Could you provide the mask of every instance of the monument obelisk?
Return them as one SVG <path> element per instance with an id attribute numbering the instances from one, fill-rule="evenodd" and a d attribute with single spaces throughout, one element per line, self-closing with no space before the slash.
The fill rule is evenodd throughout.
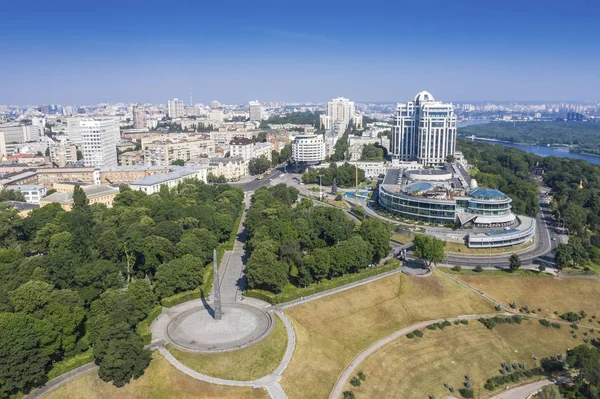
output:
<path id="1" fill-rule="evenodd" d="M 222 320 L 222 313 L 220 293 L 220 285 L 217 264 L 217 255 L 216 250 L 213 250 L 214 270 L 213 294 L 213 296 L 214 320 Z"/>

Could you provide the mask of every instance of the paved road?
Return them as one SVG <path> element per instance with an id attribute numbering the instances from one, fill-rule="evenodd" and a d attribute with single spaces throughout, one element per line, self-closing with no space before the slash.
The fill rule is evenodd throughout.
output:
<path id="1" fill-rule="evenodd" d="M 525 399 L 529 397 L 529 396 L 538 392 L 545 386 L 552 384 L 552 382 L 548 380 L 544 380 L 529 384 L 505 391 L 500 394 L 493 397 L 490 399 Z"/>
<path id="2" fill-rule="evenodd" d="M 337 399 L 341 397 L 343 393 L 345 384 L 355 372 L 359 365 L 369 356 L 384 346 L 409 333 L 415 330 L 425 328 L 429 325 L 447 320 L 451 322 L 458 320 L 471 320 L 483 318 L 489 318 L 498 316 L 500 314 L 496 313 L 494 314 L 464 315 L 455 317 L 424 321 L 412 325 L 401 329 L 376 342 L 364 350 L 357 356 L 356 356 L 341 374 L 330 394 L 329 399 Z"/>

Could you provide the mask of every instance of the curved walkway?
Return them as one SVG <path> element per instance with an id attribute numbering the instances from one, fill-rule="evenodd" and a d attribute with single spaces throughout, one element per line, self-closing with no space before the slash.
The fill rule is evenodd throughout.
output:
<path id="1" fill-rule="evenodd" d="M 274 311 L 284 324 L 288 335 L 288 340 L 285 353 L 279 365 L 274 371 L 267 375 L 258 379 L 249 381 L 228 380 L 214 377 L 194 371 L 179 361 L 163 346 L 158 347 L 159 352 L 178 370 L 195 379 L 218 385 L 263 388 L 268 392 L 270 397 L 274 399 L 285 399 L 287 396 L 279 383 L 281 377 L 291 360 L 295 348 L 296 340 L 294 328 L 290 320 L 281 311 Z"/>
<path id="2" fill-rule="evenodd" d="M 417 329 L 424 328 L 431 324 L 446 321 L 453 322 L 459 320 L 474 320 L 482 318 L 490 318 L 502 315 L 512 315 L 509 313 L 499 314 L 498 312 L 493 314 L 485 314 L 465 315 L 449 318 L 445 318 L 420 322 L 401 329 L 381 339 L 362 351 L 359 355 L 355 357 L 342 373 L 338 379 L 329 397 L 331 399 L 337 399 L 341 397 L 346 383 L 361 363 L 369 356 L 384 346 L 409 333 Z"/>
<path id="3" fill-rule="evenodd" d="M 553 384 L 553 382 L 549 380 L 543 380 L 511 389 L 494 396 L 490 399 L 519 399 L 530 398 L 534 394 L 539 392 L 545 386 Z"/>

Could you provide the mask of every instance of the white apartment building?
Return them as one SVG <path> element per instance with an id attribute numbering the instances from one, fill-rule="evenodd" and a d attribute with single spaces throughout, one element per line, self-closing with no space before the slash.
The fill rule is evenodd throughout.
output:
<path id="1" fill-rule="evenodd" d="M 179 118 L 184 116 L 184 105 L 183 101 L 176 98 L 173 99 L 168 101 L 168 108 L 167 112 L 169 117 L 172 118 Z"/>
<path id="2" fill-rule="evenodd" d="M 59 167 L 64 167 L 68 164 L 71 164 L 77 161 L 77 147 L 73 144 L 64 144 L 62 145 L 54 145 L 49 147 L 49 154 L 51 162 L 55 164 Z"/>
<path id="3" fill-rule="evenodd" d="M 343 126 L 343 131 L 352 122 L 354 121 L 355 109 L 355 103 L 346 98 L 338 97 L 327 103 L 327 110 L 326 114 L 321 116 L 320 120 L 321 128 L 327 129 L 331 129 L 334 124 L 339 123 Z"/>
<path id="4" fill-rule="evenodd" d="M 20 125 L 17 123 L 10 123 L 8 124 L 0 125 L 0 132 L 4 132 L 4 139 L 6 144 L 11 143 L 21 143 L 31 141 L 39 141 L 44 135 L 43 125 L 41 129 L 39 125 Z"/>
<path id="5" fill-rule="evenodd" d="M 262 108 L 261 104 L 257 101 L 250 101 L 249 104 L 249 117 L 250 121 L 261 121 L 262 119 Z"/>
<path id="6" fill-rule="evenodd" d="M 210 123 L 214 126 L 217 126 L 222 124 L 224 120 L 224 114 L 222 110 L 218 109 L 211 109 L 208 114 L 208 119 Z"/>
<path id="7" fill-rule="evenodd" d="M 85 166 L 93 166 L 104 167 L 117 166 L 117 155 L 116 146 L 120 139 L 119 121 L 115 119 L 87 118 L 80 118 L 82 119 L 68 120 L 68 124 L 70 129 L 69 134 L 72 141 L 76 143 L 76 139 L 80 141 L 83 157 L 83 162 Z M 73 137 L 70 136 L 73 132 Z"/>
<path id="8" fill-rule="evenodd" d="M 324 139 L 322 135 L 300 135 L 295 137 L 292 146 L 292 159 L 297 163 L 318 163 L 324 160 L 326 156 L 326 152 Z"/>
<path id="9" fill-rule="evenodd" d="M 6 189 L 22 192 L 25 198 L 25 202 L 31 204 L 39 204 L 41 199 L 46 195 L 46 187 L 40 185 L 32 184 L 30 185 L 12 185 L 6 186 Z"/>
<path id="10" fill-rule="evenodd" d="M 142 150 L 145 165 L 162 166 L 166 166 L 171 165 L 174 161 L 179 159 L 185 162 L 197 158 L 214 156 L 215 148 L 214 140 L 206 138 L 198 134 L 189 134 L 183 133 L 181 134 L 174 134 L 155 136 L 142 138 L 141 145 L 141 152 Z"/>
<path id="11" fill-rule="evenodd" d="M 236 156 L 242 157 L 245 161 L 249 161 L 253 156 L 253 145 L 252 140 L 244 137 L 236 137 L 231 140 L 229 149 L 231 157 L 238 157 Z"/>
<path id="12" fill-rule="evenodd" d="M 133 125 L 135 129 L 146 129 L 148 128 L 146 111 L 144 107 L 140 105 L 134 105 L 132 111 L 133 121 Z"/>
<path id="13" fill-rule="evenodd" d="M 197 166 L 193 168 L 184 167 L 177 169 L 171 172 L 152 175 L 131 183 L 129 186 L 134 190 L 142 191 L 149 195 L 159 192 L 161 187 L 163 185 L 169 188 L 175 187 L 185 179 L 192 179 L 194 178 L 207 183 L 208 168 L 201 166 Z"/>
<path id="14" fill-rule="evenodd" d="M 436 101 L 430 93 L 423 91 L 418 93 L 412 102 L 404 103 L 398 105 L 393 117 L 392 138 L 390 151 L 393 157 L 397 157 L 401 161 L 416 161 L 424 165 L 439 165 L 444 163 L 447 156 L 455 154 L 457 129 L 456 125 L 456 117 L 453 110 L 453 105 Z"/>
<path id="15" fill-rule="evenodd" d="M 8 155 L 6 147 L 5 137 L 3 132 L 1 130 L 0 132 L 0 160 L 1 160 Z"/>
<path id="16" fill-rule="evenodd" d="M 253 147 L 253 151 L 252 158 L 258 158 L 264 155 L 270 162 L 272 159 L 272 152 L 275 148 L 274 144 L 273 144 L 269 142 L 263 142 L 259 143 L 255 143 Z"/>

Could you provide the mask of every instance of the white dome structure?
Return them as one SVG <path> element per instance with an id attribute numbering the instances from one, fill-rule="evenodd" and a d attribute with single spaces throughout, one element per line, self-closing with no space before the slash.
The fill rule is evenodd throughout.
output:
<path id="1" fill-rule="evenodd" d="M 434 97 L 428 92 L 426 91 L 421 91 L 415 96 L 414 101 L 415 103 L 430 102 L 435 101 Z"/>

